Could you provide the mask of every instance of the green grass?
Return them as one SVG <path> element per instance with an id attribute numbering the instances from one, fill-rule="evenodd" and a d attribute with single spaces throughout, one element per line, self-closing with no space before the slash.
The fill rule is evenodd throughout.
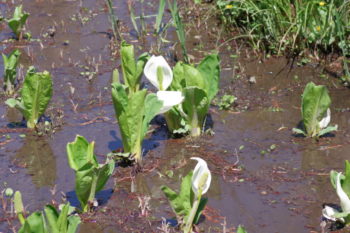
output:
<path id="1" fill-rule="evenodd" d="M 221 13 L 222 20 L 226 24 L 227 28 L 238 28 L 240 33 L 239 37 L 248 39 L 254 49 L 274 54 L 289 53 L 298 54 L 306 49 L 321 51 L 325 53 L 337 52 L 345 56 L 350 56 L 350 0 L 330 0 L 326 1 L 300 0 L 250 0 L 230 1 L 218 0 L 216 4 Z"/>

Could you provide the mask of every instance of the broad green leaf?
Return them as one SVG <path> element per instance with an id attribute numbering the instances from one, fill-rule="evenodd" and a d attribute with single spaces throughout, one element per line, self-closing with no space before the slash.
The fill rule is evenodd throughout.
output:
<path id="1" fill-rule="evenodd" d="M 171 206 L 178 217 L 181 218 L 181 217 L 186 219 L 189 214 L 191 210 L 191 197 L 192 187 L 191 180 L 193 172 L 192 171 L 182 179 L 181 188 L 179 193 L 178 194 L 168 187 L 166 186 L 162 186 L 161 189 L 164 193 L 169 201 Z"/>
<path id="2" fill-rule="evenodd" d="M 208 84 L 207 81 L 202 75 L 200 71 L 191 65 L 183 64 L 184 75 L 186 83 L 186 87 L 197 87 L 206 91 L 207 89 Z"/>
<path id="3" fill-rule="evenodd" d="M 113 83 L 112 86 L 112 98 L 115 111 L 117 119 L 119 120 L 119 116 L 124 112 L 128 105 L 128 96 L 123 85 L 119 83 Z"/>
<path id="4" fill-rule="evenodd" d="M 243 226 L 239 225 L 237 231 L 237 233 L 247 233 L 247 232 Z"/>
<path id="5" fill-rule="evenodd" d="M 21 96 L 23 103 L 24 109 L 23 114 L 27 121 L 27 126 L 30 128 L 34 128 L 39 118 L 45 111 L 48 104 L 51 99 L 52 95 L 52 84 L 51 75 L 46 71 L 40 73 L 36 73 L 32 72 L 34 68 L 30 68 L 28 72 L 24 81 L 23 87 L 21 90 Z"/>
<path id="6" fill-rule="evenodd" d="M 135 75 L 136 83 L 139 84 L 140 82 L 141 77 L 143 73 L 144 68 L 149 58 L 150 57 L 148 53 L 144 53 L 140 55 L 137 60 L 136 65 L 136 71 Z"/>
<path id="7" fill-rule="evenodd" d="M 145 101 L 145 109 L 142 129 L 142 133 L 141 138 L 143 139 L 145 136 L 149 128 L 149 125 L 151 121 L 159 112 L 162 107 L 162 101 L 158 100 L 157 96 L 156 95 L 152 93 L 147 95 Z"/>
<path id="8" fill-rule="evenodd" d="M 325 115 L 327 110 L 331 104 L 331 100 L 328 94 L 327 88 L 321 85 L 317 86 L 312 82 L 307 84 L 307 85 L 302 96 L 302 114 L 303 122 L 305 126 L 308 136 L 315 137 L 313 136 L 318 136 L 319 130 L 319 122 Z"/>
<path id="9" fill-rule="evenodd" d="M 182 105 L 183 109 L 183 110 L 187 115 L 187 119 L 188 123 L 191 127 L 191 132 L 192 136 L 196 136 L 200 135 L 202 128 L 204 125 L 206 117 L 209 107 L 209 101 L 207 95 L 205 91 L 196 87 L 187 87 L 189 88 L 185 88 L 184 93 L 185 99 Z"/>
<path id="10" fill-rule="evenodd" d="M 26 219 L 25 223 L 18 232 L 19 233 L 48 233 L 45 229 L 44 221 L 43 216 L 41 212 L 34 212 Z"/>
<path id="11" fill-rule="evenodd" d="M 197 68 L 200 72 L 202 76 L 206 81 L 207 85 L 205 86 L 207 87 L 206 91 L 210 102 L 216 95 L 219 89 L 220 71 L 220 62 L 218 54 L 211 54 L 213 55 L 209 55 L 203 59 L 201 63 L 197 66 Z"/>
<path id="12" fill-rule="evenodd" d="M 167 124 L 167 126 L 170 132 L 173 133 L 178 130 L 184 127 L 185 126 L 181 124 L 181 122 L 185 122 L 185 120 L 181 115 L 179 112 L 178 107 L 173 107 L 173 108 L 168 111 L 169 112 L 164 113 L 164 116 L 166 120 Z"/>
<path id="13" fill-rule="evenodd" d="M 15 85 L 17 70 L 16 71 L 18 64 L 20 55 L 21 55 L 20 51 L 18 49 L 14 49 L 8 56 L 8 57 L 4 54 L 2 54 L 2 55 L 4 62 L 4 84 L 6 85 L 10 85 L 10 83 L 13 87 Z"/>
<path id="14" fill-rule="evenodd" d="M 83 136 L 77 135 L 75 139 L 75 141 L 68 143 L 66 147 L 67 151 L 67 155 L 69 164 L 72 169 L 76 171 L 83 167 L 86 163 L 91 163 L 97 166 L 97 161 L 94 154 L 94 142 L 89 143 Z"/>
<path id="15" fill-rule="evenodd" d="M 96 188 L 96 192 L 97 192 L 101 191 L 107 182 L 109 178 L 113 173 L 115 165 L 114 161 L 111 161 L 99 167 L 97 172 L 98 174 Z"/>
<path id="16" fill-rule="evenodd" d="M 328 127 L 321 130 L 318 135 L 321 136 L 326 134 L 337 130 L 338 128 L 338 126 L 336 125 L 334 126 L 328 126 Z"/>
<path id="17" fill-rule="evenodd" d="M 178 62 L 173 69 L 173 80 L 170 87 L 170 90 L 177 91 L 182 91 L 182 89 L 186 87 L 185 74 L 184 68 L 184 64 L 182 62 Z"/>
<path id="18" fill-rule="evenodd" d="M 342 187 L 345 193 L 350 197 L 350 164 L 348 160 L 346 160 L 345 163 L 345 174 L 344 178 L 345 177 L 342 183 Z"/>
<path id="19" fill-rule="evenodd" d="M 65 205 L 64 205 L 60 213 L 57 221 L 57 225 L 58 227 L 59 233 L 65 233 L 67 232 L 68 224 L 68 219 L 67 219 L 70 206 L 70 204 L 68 203 Z"/>
<path id="20" fill-rule="evenodd" d="M 7 20 L 9 28 L 10 27 L 17 37 L 18 38 L 23 26 L 24 26 L 29 15 L 28 13 L 22 11 L 23 7 L 24 6 L 20 5 L 16 7 L 12 18 L 8 20 Z"/>
<path id="21" fill-rule="evenodd" d="M 136 75 L 137 69 L 136 71 L 136 66 L 134 52 L 134 46 L 126 43 L 124 40 L 122 43 L 120 52 L 121 56 L 121 61 L 123 76 L 124 81 L 126 85 L 134 90 L 134 89 L 138 83 L 139 80 L 137 80 Z"/>
<path id="22" fill-rule="evenodd" d="M 169 201 L 171 206 L 173 210 L 177 216 L 178 219 L 184 219 L 185 223 L 190 214 L 193 202 L 194 194 L 192 190 L 192 185 L 191 181 L 193 173 L 193 171 L 192 171 L 182 179 L 181 188 L 179 193 L 177 193 L 168 187 L 166 186 L 162 186 L 161 189 L 164 193 Z M 194 224 L 197 224 L 199 220 L 201 214 L 207 202 L 207 198 L 201 198 L 194 220 Z"/>
<path id="23" fill-rule="evenodd" d="M 61 232 L 57 222 L 59 215 L 57 211 L 53 206 L 49 205 L 47 205 L 44 209 L 44 210 L 46 217 L 47 222 L 47 226 L 50 231 L 50 232 L 55 233 L 63 233 L 66 231 Z"/>
<path id="24" fill-rule="evenodd" d="M 96 185 L 96 180 L 97 178 L 95 173 L 95 169 L 96 169 L 93 164 L 89 163 L 87 163 L 82 167 L 78 170 L 76 171 L 76 175 L 75 188 L 76 194 L 81 205 L 81 207 L 84 212 L 87 211 L 88 207 L 88 203 L 93 186 L 94 185 Z"/>

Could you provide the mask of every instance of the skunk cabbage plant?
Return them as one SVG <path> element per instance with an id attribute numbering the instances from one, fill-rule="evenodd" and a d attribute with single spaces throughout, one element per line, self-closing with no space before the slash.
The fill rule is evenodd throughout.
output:
<path id="1" fill-rule="evenodd" d="M 23 12 L 23 7 L 24 6 L 20 5 L 16 7 L 12 18 L 7 20 L 8 24 L 8 25 L 12 30 L 14 34 L 15 34 L 17 39 L 19 39 L 24 26 L 29 15 L 27 12 Z"/>
<path id="2" fill-rule="evenodd" d="M 68 203 L 62 206 L 61 212 L 58 212 L 54 206 L 50 205 L 46 205 L 43 211 L 38 211 L 33 213 L 25 219 L 24 216 L 24 209 L 20 192 L 16 190 L 14 201 L 15 211 L 19 219 L 22 226 L 17 233 L 75 233 L 81 221 L 80 217 L 77 215 L 73 215 L 74 208 Z"/>
<path id="3" fill-rule="evenodd" d="M 148 94 L 146 89 L 134 92 L 133 94 L 128 96 L 127 91 L 127 87 L 119 83 L 112 83 L 112 98 L 116 115 L 120 130 L 124 149 L 124 153 L 130 153 L 135 159 L 140 166 L 142 162 L 142 142 L 148 131 L 151 120 L 160 112 L 163 104 L 157 97 L 156 95 L 152 93 Z"/>
<path id="4" fill-rule="evenodd" d="M 322 211 L 324 217 L 329 220 L 334 221 L 340 221 L 346 224 L 350 224 L 350 163 L 347 161 L 345 161 L 345 175 L 344 175 L 340 172 L 332 171 L 330 172 L 330 176 L 331 182 L 339 198 L 340 202 L 341 211 L 338 210 L 328 205 L 325 205 L 324 209 Z"/>
<path id="5" fill-rule="evenodd" d="M 4 65 L 4 88 L 6 95 L 10 95 L 14 94 L 14 91 L 17 79 L 17 68 L 20 55 L 21 54 L 19 50 L 16 49 L 13 51 L 7 56 L 4 54 L 2 54 Z"/>
<path id="6" fill-rule="evenodd" d="M 94 142 L 89 143 L 83 136 L 77 135 L 75 141 L 67 144 L 67 153 L 68 161 L 70 166 L 75 172 L 75 182 L 76 194 L 81 205 L 83 212 L 89 211 L 90 207 L 94 202 L 95 194 L 103 189 L 110 176 L 112 175 L 115 165 L 113 160 L 108 159 L 104 164 L 99 164 L 94 153 Z"/>
<path id="7" fill-rule="evenodd" d="M 193 224 L 197 224 L 200 216 L 207 202 L 207 199 L 202 197 L 208 190 L 210 186 L 211 180 L 211 173 L 208 168 L 207 164 L 203 159 L 195 157 L 196 158 L 190 158 L 198 161 L 198 162 L 193 172 L 192 171 L 186 176 L 182 180 L 181 188 L 179 193 L 177 193 L 168 187 L 163 185 L 161 188 L 164 193 L 169 201 L 171 206 L 177 217 L 179 223 L 183 223 L 181 227 L 185 233 L 191 232 Z"/>
<path id="8" fill-rule="evenodd" d="M 312 81 L 306 86 L 302 96 L 302 107 L 301 111 L 302 115 L 303 129 L 294 128 L 293 132 L 298 134 L 302 134 L 309 137 L 319 137 L 333 131 L 337 130 L 337 125 L 333 126 L 327 126 L 330 122 L 331 117 L 331 113 L 329 108 L 331 103 L 331 99 L 330 98 L 326 87 L 322 85 L 315 85 Z"/>
<path id="9" fill-rule="evenodd" d="M 184 128 L 189 129 L 191 136 L 199 136 L 202 132 L 210 104 L 217 93 L 218 89 L 220 74 L 220 62 L 217 54 L 207 56 L 197 67 L 179 62 L 172 71 L 163 57 L 157 57 L 153 56 L 146 64 L 144 71 L 146 78 L 162 93 L 157 94 L 164 102 L 164 114 L 169 130 L 173 133 L 185 133 Z M 170 103 L 175 106 L 170 109 L 170 104 L 166 103 Z"/>
<path id="10" fill-rule="evenodd" d="M 35 128 L 41 115 L 43 115 L 51 99 L 52 95 L 52 83 L 51 76 L 49 72 L 45 71 L 41 73 L 35 71 L 34 67 L 30 67 L 26 75 L 23 85 L 22 89 L 20 91 L 20 98 L 16 99 L 12 98 L 8 99 L 5 103 L 10 107 L 14 107 L 20 110 L 27 122 L 27 128 Z"/>

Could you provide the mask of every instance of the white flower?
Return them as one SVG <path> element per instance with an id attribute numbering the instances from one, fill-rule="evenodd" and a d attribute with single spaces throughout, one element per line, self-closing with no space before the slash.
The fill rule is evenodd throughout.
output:
<path id="1" fill-rule="evenodd" d="M 158 91 L 157 94 L 158 99 L 162 101 L 163 101 L 163 106 L 160 111 L 159 114 L 165 113 L 165 112 L 169 111 L 172 107 L 177 105 L 181 103 L 184 99 L 183 95 L 182 97 L 182 92 L 178 91 Z"/>
<path id="2" fill-rule="evenodd" d="M 148 61 L 146 64 L 144 69 L 144 73 L 146 77 L 158 90 L 163 91 L 167 89 L 170 85 L 173 79 L 173 75 L 172 71 L 170 67 L 164 58 L 165 57 L 159 56 L 152 56 Z M 159 80 L 158 74 L 159 68 L 162 73 L 162 80 Z"/>
<path id="3" fill-rule="evenodd" d="M 327 127 L 330 122 L 331 114 L 330 110 L 328 107 L 326 115 L 319 123 L 319 127 L 322 129 Z"/>
<path id="4" fill-rule="evenodd" d="M 208 168 L 207 163 L 202 159 L 197 157 L 193 157 L 190 159 L 197 160 L 198 162 L 194 170 L 192 178 L 192 189 L 196 196 L 200 195 L 199 194 L 198 191 L 201 190 L 201 195 L 205 194 L 208 190 L 210 186 L 211 180 L 211 173 L 209 169 Z"/>
<path id="5" fill-rule="evenodd" d="M 343 213 L 350 213 L 350 200 L 348 196 L 344 191 L 341 186 L 340 178 L 341 174 L 341 172 L 340 171 L 337 175 L 336 187 L 336 191 L 338 196 L 340 200 L 340 204 Z"/>

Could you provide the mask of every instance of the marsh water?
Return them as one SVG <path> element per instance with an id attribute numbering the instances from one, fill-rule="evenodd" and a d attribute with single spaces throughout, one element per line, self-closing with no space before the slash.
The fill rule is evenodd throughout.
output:
<path id="1" fill-rule="evenodd" d="M 99 197 L 103 204 L 94 213 L 85 215 L 79 232 L 160 232 L 162 218 L 170 219 L 174 216 L 168 203 L 160 189 L 161 184 L 177 189 L 181 179 L 195 164 L 189 157 L 200 157 L 206 160 L 213 173 L 212 185 L 207 195 L 209 201 L 199 227 L 204 232 L 234 232 L 235 227 L 242 223 L 250 233 L 278 233 L 321 232 L 320 224 L 322 203 L 339 203 L 328 178 L 331 169 L 343 171 L 344 161 L 349 158 L 350 141 L 350 105 L 349 90 L 343 87 L 337 79 L 319 74 L 323 71 L 319 65 L 311 63 L 303 66 L 298 66 L 281 57 L 277 57 L 261 60 L 253 56 L 231 57 L 239 52 L 230 46 L 220 46 L 220 52 L 222 69 L 219 96 L 230 94 L 237 96 L 236 107 L 225 112 L 212 105 L 210 111 L 213 134 L 204 136 L 198 139 L 184 138 L 175 139 L 169 138 L 162 117 L 158 117 L 152 122 L 154 130 L 144 143 L 144 148 L 147 153 L 144 158 L 145 170 L 133 177 L 131 168 L 116 168 L 115 174 Z M 111 71 L 120 66 L 119 55 L 112 55 L 110 48 L 110 25 L 104 0 L 64 1 L 23 0 L 24 9 L 30 13 L 27 28 L 37 41 L 27 42 L 8 42 L 12 34 L 4 23 L 1 28 L 1 51 L 6 53 L 17 47 L 22 51 L 20 76 L 29 65 L 51 72 L 54 84 L 54 94 L 49 109 L 53 121 L 62 121 L 61 126 L 51 135 L 39 136 L 12 122 L 20 121 L 21 117 L 17 112 L 7 108 L 3 102 L 0 106 L 0 158 L 0 183 L 3 188 L 10 187 L 21 192 L 28 211 L 38 210 L 53 200 L 59 203 L 64 195 L 72 204 L 77 204 L 74 192 L 74 172 L 69 168 L 66 155 L 66 144 L 74 140 L 76 134 L 84 135 L 89 141 L 95 140 L 95 152 L 102 161 L 107 153 L 122 147 L 121 139 L 110 95 Z M 338 131 L 318 141 L 293 135 L 292 128 L 297 126 L 300 120 L 300 96 L 305 85 L 309 81 L 327 85 L 332 99 L 332 124 L 338 124 Z M 137 39 L 131 23 L 126 0 L 115 0 L 115 11 L 122 23 L 123 34 L 129 43 L 136 45 L 137 55 L 149 50 L 157 43 L 152 35 L 147 35 L 141 40 Z M 198 30 L 189 25 L 187 49 L 197 63 L 209 51 L 215 48 L 215 38 L 208 37 L 207 32 Z M 162 52 L 173 66 L 176 36 L 174 29 L 170 29 L 167 39 L 172 42 L 163 45 Z M 156 14 L 158 1 L 145 1 L 144 10 L 147 15 Z M 150 197 L 148 214 L 142 216 L 139 207 L 139 198 Z M 1 14 L 8 17 L 15 7 L 13 3 L 0 3 Z M 0 224 L 0 232 L 11 232 L 3 214 Z M 154 16 L 146 19 L 148 30 L 152 31 Z M 44 35 L 54 26 L 56 32 L 53 37 Z M 256 78 L 256 83 L 247 82 L 252 77 Z M 135 13 L 139 14 L 139 7 L 135 6 Z M 64 117 L 57 120 L 57 114 Z M 167 11 L 165 17 L 170 17 Z"/>

